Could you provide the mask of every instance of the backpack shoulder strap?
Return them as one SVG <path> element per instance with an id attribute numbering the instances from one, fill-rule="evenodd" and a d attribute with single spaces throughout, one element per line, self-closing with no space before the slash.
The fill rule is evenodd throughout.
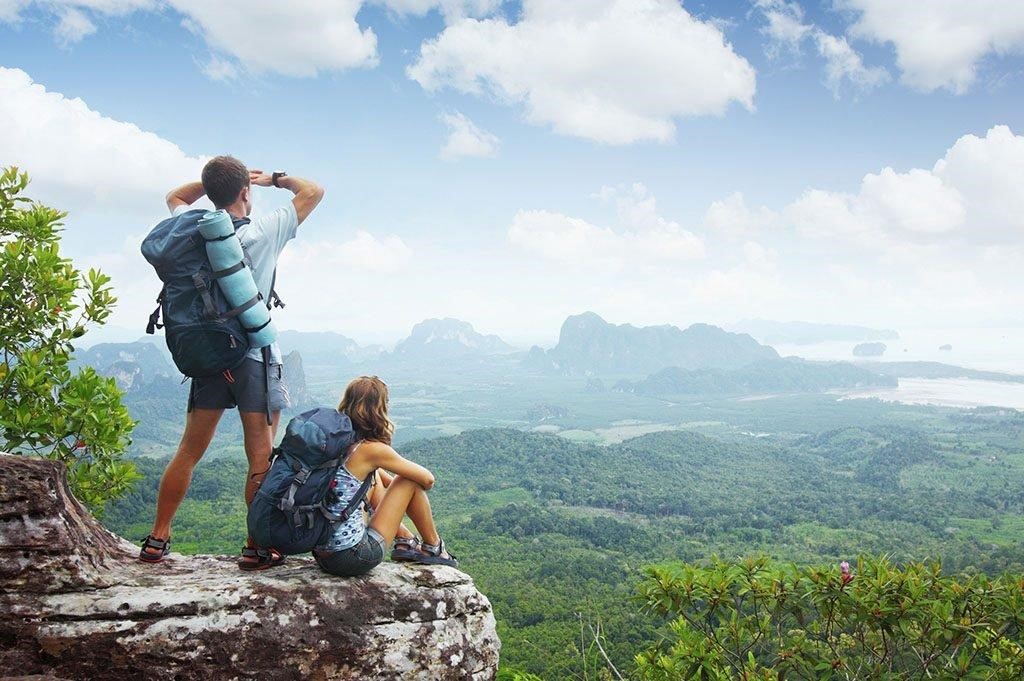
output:
<path id="1" fill-rule="evenodd" d="M 332 513 L 327 509 L 326 504 L 321 504 L 320 509 L 325 518 L 333 524 L 345 522 L 365 500 L 371 487 L 376 483 L 376 468 L 366 476 L 366 477 L 351 500 L 343 510 L 336 514 Z M 340 467 L 351 457 L 363 440 L 357 440 L 349 446 L 344 454 L 324 465 Z"/>
<path id="2" fill-rule="evenodd" d="M 320 511 L 329 522 L 336 525 L 346 521 L 358 508 L 363 503 L 367 496 L 371 487 L 375 484 L 376 476 L 376 470 L 367 475 L 356 493 L 344 509 L 337 514 L 331 513 L 322 503 L 320 507 Z"/>
<path id="3" fill-rule="evenodd" d="M 268 310 L 273 307 L 280 308 L 285 308 L 287 304 L 281 299 L 276 290 L 276 267 L 272 276 L 271 288 L 266 303 Z"/>
<path id="4" fill-rule="evenodd" d="M 150 314 L 146 329 L 146 333 L 149 335 L 153 335 L 157 329 L 163 328 L 164 325 L 159 323 L 160 315 L 166 289 L 166 286 L 162 287 L 156 300 L 157 306 L 154 311 Z"/>

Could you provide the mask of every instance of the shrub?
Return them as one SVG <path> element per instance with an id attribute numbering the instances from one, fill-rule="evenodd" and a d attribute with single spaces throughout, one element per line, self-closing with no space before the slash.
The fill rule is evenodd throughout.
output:
<path id="1" fill-rule="evenodd" d="M 853 571 L 846 565 L 822 568 L 775 564 L 762 557 L 730 562 L 714 558 L 709 566 L 684 565 L 649 567 L 639 590 L 639 599 L 649 612 L 671 619 L 667 640 L 637 656 L 638 671 L 642 679 L 776 680 L 787 679 L 1024 679 L 1024 579 L 1007 575 L 994 579 L 983 576 L 943 576 L 939 564 L 912 563 L 900 568 L 883 558 L 861 558 Z"/>
<path id="2" fill-rule="evenodd" d="M 121 402 L 121 395 L 113 379 L 102 377 L 89 368 L 73 372 L 70 363 L 74 340 L 84 335 L 88 324 L 101 324 L 108 318 L 116 301 L 112 294 L 109 277 L 93 269 L 83 275 L 59 251 L 63 213 L 21 196 L 28 183 L 28 176 L 14 168 L 0 169 L 0 450 L 47 457 L 66 462 L 73 492 L 96 512 L 101 512 L 106 501 L 126 491 L 136 477 L 133 465 L 120 459 L 134 424 Z"/>

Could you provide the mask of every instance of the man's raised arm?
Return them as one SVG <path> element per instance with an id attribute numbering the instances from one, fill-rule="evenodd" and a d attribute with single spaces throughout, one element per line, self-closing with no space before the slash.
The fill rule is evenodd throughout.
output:
<path id="1" fill-rule="evenodd" d="M 205 191 L 201 182 L 190 182 L 170 191 L 165 198 L 168 209 L 173 213 L 178 207 L 185 205 L 190 205 L 205 195 Z"/>
<path id="2" fill-rule="evenodd" d="M 277 186 L 292 191 L 294 195 L 293 202 L 299 223 L 300 225 L 316 207 L 324 196 L 324 189 L 315 182 L 298 177 L 286 175 L 280 175 L 277 180 Z M 265 173 L 261 170 L 250 170 L 250 179 L 253 184 L 268 187 L 273 186 L 273 175 Z"/>

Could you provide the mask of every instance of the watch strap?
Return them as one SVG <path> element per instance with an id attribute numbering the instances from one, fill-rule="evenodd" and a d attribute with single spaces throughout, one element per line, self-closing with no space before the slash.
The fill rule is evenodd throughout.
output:
<path id="1" fill-rule="evenodd" d="M 276 171 L 272 173 L 272 184 L 276 187 L 280 187 L 278 180 L 282 177 L 287 176 L 287 173 L 282 171 Z"/>

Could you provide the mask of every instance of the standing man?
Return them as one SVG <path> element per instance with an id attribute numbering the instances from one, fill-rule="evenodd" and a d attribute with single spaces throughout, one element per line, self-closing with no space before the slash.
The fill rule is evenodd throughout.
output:
<path id="1" fill-rule="evenodd" d="M 144 542 L 139 557 L 143 562 L 159 562 L 169 551 L 172 520 L 188 489 L 193 470 L 209 446 L 224 410 L 237 407 L 243 428 L 245 452 L 248 460 L 248 474 L 244 491 L 246 505 L 250 503 L 266 471 L 281 410 L 289 406 L 289 398 L 283 375 L 281 352 L 276 342 L 270 346 L 269 395 L 261 350 L 252 348 L 241 366 L 224 375 L 193 380 L 184 433 L 175 455 L 167 467 L 161 480 L 153 529 Z M 269 174 L 259 170 L 248 170 L 242 162 L 230 156 L 217 156 L 203 167 L 201 182 L 188 183 L 171 191 L 165 199 L 173 217 L 192 209 L 191 205 L 205 194 L 217 209 L 225 209 L 236 223 L 243 222 L 236 232 L 251 267 L 254 280 L 263 300 L 270 300 L 278 258 L 284 247 L 296 234 L 297 228 L 316 207 L 324 196 L 324 190 L 314 182 L 278 172 Z M 251 185 L 287 189 L 294 194 L 292 200 L 284 206 L 251 222 L 247 219 L 252 209 Z M 257 549 L 248 541 L 238 565 L 243 570 L 263 569 L 282 563 L 285 557 L 271 549 Z"/>

